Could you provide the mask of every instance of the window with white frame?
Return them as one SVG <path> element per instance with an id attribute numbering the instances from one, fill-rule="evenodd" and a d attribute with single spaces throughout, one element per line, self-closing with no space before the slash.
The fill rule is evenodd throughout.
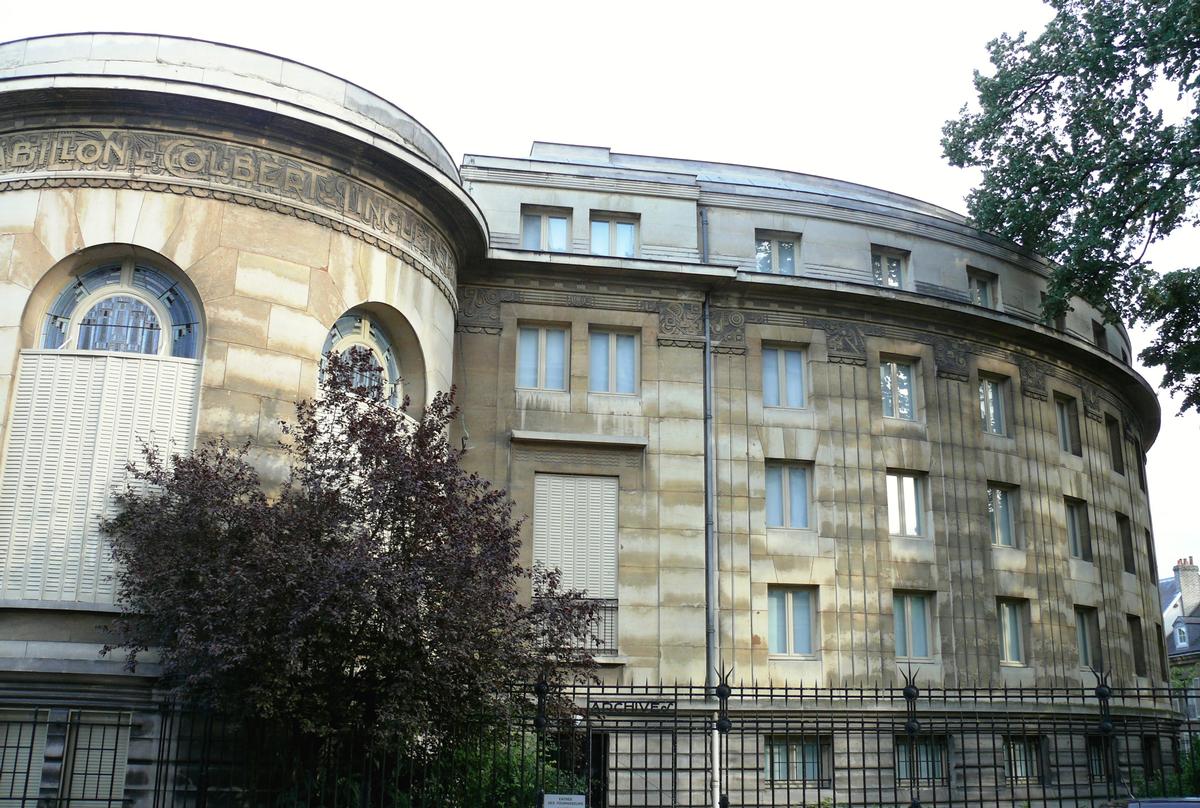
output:
<path id="1" fill-rule="evenodd" d="M 980 374 L 979 383 L 979 394 L 980 414 L 983 431 L 990 434 L 1001 435 L 1008 435 L 1008 408 L 1007 404 L 1008 380 L 1003 377 L 985 374 Z"/>
<path id="2" fill-rule="evenodd" d="M 1188 645 L 1188 634 L 1186 626 L 1182 625 L 1175 628 L 1175 640 L 1177 648 L 1186 648 Z"/>
<path id="3" fill-rule="evenodd" d="M 949 783 L 949 742 L 946 736 L 928 736 L 913 738 L 902 735 L 895 738 L 895 774 L 897 783 L 909 786 L 927 786 Z"/>
<path id="4" fill-rule="evenodd" d="M 633 332 L 599 329 L 592 329 L 589 339 L 589 391 L 595 393 L 636 394 L 638 388 L 639 358 L 639 336 Z"/>
<path id="5" fill-rule="evenodd" d="M 1087 503 L 1081 500 L 1069 498 L 1064 498 L 1068 544 L 1071 557 L 1086 561 L 1092 561 L 1092 549 L 1087 511 Z"/>
<path id="6" fill-rule="evenodd" d="M 540 251 L 567 252 L 570 236 L 570 211 L 566 209 L 544 208 L 523 205 L 521 221 L 521 245 L 523 249 Z"/>
<path id="7" fill-rule="evenodd" d="M 1010 784 L 1019 784 L 1040 783 L 1042 779 L 1043 764 L 1042 760 L 1043 748 L 1042 737 L 1033 735 L 1021 735 L 1019 736 L 1005 736 L 1004 741 L 1006 778 Z"/>
<path id="8" fill-rule="evenodd" d="M 916 416 L 916 363 L 910 359 L 902 359 L 882 358 L 880 364 L 880 372 L 883 413 L 885 417 L 907 420 L 915 420 Z"/>
<path id="9" fill-rule="evenodd" d="M 1056 393 L 1054 400 L 1059 440 L 1061 450 L 1078 456 L 1082 454 L 1076 399 Z"/>
<path id="10" fill-rule="evenodd" d="M 987 490 L 987 506 L 991 543 L 995 546 L 1017 548 L 1017 542 L 1014 516 L 1016 512 L 1017 490 L 1010 486 L 989 482 Z"/>
<path id="11" fill-rule="evenodd" d="M 933 657 L 932 629 L 933 625 L 932 608 L 934 596 L 928 593 L 895 592 L 893 600 L 896 658 L 900 660 L 911 659 L 928 659 Z"/>
<path id="12" fill-rule="evenodd" d="M 767 407 L 800 408 L 805 407 L 806 397 L 806 353 L 803 348 L 782 346 L 764 345 L 762 351 L 763 395 L 763 404 Z"/>
<path id="13" fill-rule="evenodd" d="M 563 326 L 533 325 L 521 325 L 518 330 L 517 373 L 517 388 L 557 391 L 566 391 L 569 372 L 569 330 Z"/>
<path id="14" fill-rule="evenodd" d="M 181 277 L 131 258 L 84 269 L 73 277 L 51 303 L 40 334 L 40 348 L 21 350 L 0 486 L 6 495 L 0 498 L 0 599 L 96 603 L 113 603 L 115 569 L 107 538 L 100 533 L 101 520 L 116 515 L 115 493 L 124 488 L 128 462 L 140 460 L 143 443 L 166 455 L 189 452 L 193 443 L 201 372 L 202 327 L 199 311 Z M 47 451 L 54 451 L 54 463 L 44 462 Z"/>
<path id="15" fill-rule="evenodd" d="M 777 655 L 814 656 L 817 650 L 817 587 L 783 586 L 768 586 L 768 625 L 769 653 Z"/>
<path id="16" fill-rule="evenodd" d="M 999 299 L 999 282 L 996 274 L 968 267 L 967 274 L 970 300 L 972 304 L 987 308 L 998 308 Z"/>
<path id="17" fill-rule="evenodd" d="M 627 258 L 635 258 L 638 252 L 637 238 L 638 232 L 638 221 L 636 217 L 618 214 L 607 214 L 592 212 L 590 224 L 591 254 Z"/>
<path id="18" fill-rule="evenodd" d="M 795 275 L 801 237 L 797 234 L 774 233 L 767 231 L 756 231 L 756 260 L 755 267 L 758 272 L 788 275 Z"/>
<path id="19" fill-rule="evenodd" d="M 907 253 L 883 248 L 872 248 L 872 270 L 876 285 L 900 289 L 907 288 L 908 257 Z"/>
<path id="20" fill-rule="evenodd" d="M 886 478 L 886 485 L 889 534 L 895 536 L 918 537 L 924 535 L 924 476 L 909 472 L 889 471 Z"/>
<path id="21" fill-rule="evenodd" d="M 809 507 L 811 484 L 811 466 L 804 464 L 771 462 L 766 465 L 766 523 L 768 527 L 806 529 L 810 527 Z"/>
<path id="22" fill-rule="evenodd" d="M 598 641 L 594 645 L 598 651 L 616 653 L 617 647 L 618 491 L 618 477 L 538 473 L 534 477 L 533 538 L 532 549 L 534 562 L 547 568 L 560 570 L 562 588 L 582 590 L 587 598 L 598 602 L 598 624 L 593 628 Z"/>
<path id="23" fill-rule="evenodd" d="M 1078 661 L 1081 668 L 1098 671 L 1102 669 L 1101 657 L 1100 634 L 1098 612 L 1096 608 L 1085 606 L 1075 606 L 1074 610 L 1076 626 Z"/>
<path id="24" fill-rule="evenodd" d="M 766 760 L 766 781 L 800 783 L 813 788 L 830 786 L 832 779 L 832 738 L 828 736 L 798 735 L 770 735 L 765 738 Z"/>
<path id="25" fill-rule="evenodd" d="M 365 312 L 353 309 L 338 319 L 328 333 L 321 356 L 326 358 L 332 354 L 343 356 L 353 349 L 360 349 L 368 353 L 370 361 L 367 366 L 355 369 L 353 382 L 356 387 L 380 396 L 393 406 L 399 406 L 402 400 L 400 369 L 397 357 L 386 331 L 378 321 Z"/>
<path id="26" fill-rule="evenodd" d="M 1027 665 L 1027 649 L 1025 638 L 1028 602 L 1020 599 L 998 599 L 998 608 L 1001 662 L 1010 665 Z"/>

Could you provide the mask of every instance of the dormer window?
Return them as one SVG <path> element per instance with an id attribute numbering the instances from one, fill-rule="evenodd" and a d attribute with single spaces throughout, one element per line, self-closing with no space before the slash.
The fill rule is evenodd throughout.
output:
<path id="1" fill-rule="evenodd" d="M 881 286 L 900 289 L 907 288 L 908 260 L 908 253 L 883 247 L 872 247 L 872 268 L 875 284 Z"/>
<path id="2" fill-rule="evenodd" d="M 521 249 L 557 252 L 567 252 L 570 227 L 570 211 L 565 209 L 522 206 Z"/>
<path id="3" fill-rule="evenodd" d="M 759 230 L 755 232 L 756 242 L 755 267 L 757 272 L 787 275 L 795 275 L 801 235 L 793 233 L 781 233 Z"/>
<path id="4" fill-rule="evenodd" d="M 1178 626 L 1176 629 L 1176 646 L 1182 648 L 1188 647 L 1188 635 L 1186 626 Z"/>

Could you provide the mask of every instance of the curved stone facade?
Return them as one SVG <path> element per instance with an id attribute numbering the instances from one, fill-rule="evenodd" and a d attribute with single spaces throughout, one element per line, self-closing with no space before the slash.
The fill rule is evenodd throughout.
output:
<path id="1" fill-rule="evenodd" d="M 1075 621 L 1094 632 L 1105 666 L 1125 685 L 1163 680 L 1149 512 L 1140 460 L 1155 438 L 1160 413 L 1152 389 L 1128 367 L 1129 338 L 1081 303 L 1058 325 L 1038 321 L 1045 262 L 973 229 L 962 217 L 906 197 L 822 177 L 538 143 L 529 159 L 466 156 L 460 172 L 433 135 L 390 103 L 338 78 L 278 57 L 193 40 L 117 34 L 43 38 L 0 45 L 0 407 L 8 517 L 0 664 L 9 679 L 79 685 L 78 674 L 120 675 L 120 662 L 97 658 L 96 612 L 112 610 L 111 594 L 62 579 L 103 574 L 102 550 L 78 546 L 47 521 L 47 543 L 15 536 L 38 518 L 29 463 L 50 439 L 33 406 L 63 384 L 86 410 L 86 390 L 46 379 L 67 359 L 95 374 L 135 371 L 75 346 L 43 348 L 51 304 L 85 273 L 101 266 L 153 267 L 194 303 L 203 349 L 197 359 L 144 359 L 182 369 L 164 411 L 185 443 L 219 435 L 249 442 L 268 479 L 279 479 L 278 422 L 315 389 L 321 353 L 338 318 L 357 312 L 386 330 L 406 391 L 419 403 L 458 383 L 470 463 L 510 491 L 526 520 L 526 561 L 545 560 L 542 530 L 573 538 L 581 581 L 607 602 L 610 636 L 599 652 L 606 678 L 621 682 L 705 677 L 703 302 L 712 313 L 720 657 L 744 679 L 835 684 L 891 683 L 909 663 L 945 686 L 1086 682 Z M 603 530 L 566 522 L 565 492 L 597 499 Z M 80 467 L 38 468 L 43 492 L 69 488 Z"/>

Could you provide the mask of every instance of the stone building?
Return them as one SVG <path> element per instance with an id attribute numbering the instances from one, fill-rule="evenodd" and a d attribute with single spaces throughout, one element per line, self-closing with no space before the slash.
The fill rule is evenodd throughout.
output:
<path id="1" fill-rule="evenodd" d="M 535 143 L 529 157 L 466 156 L 459 167 L 432 133 L 388 101 L 331 75 L 283 58 L 184 38 L 91 34 L 33 39 L 0 45 L 0 607 L 0 678 L 6 695 L 33 701 L 105 694 L 138 711 L 154 703 L 151 668 L 128 675 L 119 660 L 100 657 L 97 623 L 114 610 L 111 567 L 95 522 L 139 437 L 183 449 L 216 434 L 249 441 L 265 475 L 279 475 L 278 422 L 314 392 L 322 353 L 354 343 L 374 349 L 389 380 L 419 403 L 457 383 L 465 413 L 458 426 L 476 468 L 511 493 L 526 521 L 525 561 L 547 561 L 606 605 L 599 658 L 608 681 L 704 680 L 712 658 L 745 680 L 888 685 L 911 663 L 925 681 L 951 686 L 1091 683 L 1094 666 L 1124 685 L 1161 683 L 1166 673 L 1144 465 L 1161 417 L 1153 389 L 1129 366 L 1129 337 L 1080 301 L 1061 322 L 1040 321 L 1046 262 L 974 229 L 961 216 L 905 196 L 838 180 L 761 168 L 613 153 L 604 148 Z M 128 725 L 112 734 L 119 759 L 130 742 Z"/>

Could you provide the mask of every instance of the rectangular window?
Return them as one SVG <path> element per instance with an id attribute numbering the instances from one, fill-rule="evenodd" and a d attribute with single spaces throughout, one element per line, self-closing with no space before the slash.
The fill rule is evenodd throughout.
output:
<path id="1" fill-rule="evenodd" d="M 806 529 L 810 527 L 809 512 L 810 480 L 810 466 L 797 464 L 768 463 L 766 467 L 766 519 L 768 527 Z"/>
<path id="2" fill-rule="evenodd" d="M 71 714 L 66 755 L 63 791 L 69 800 L 68 804 L 82 808 L 103 808 L 123 804 L 125 780 L 128 758 L 130 719 L 128 714 L 92 712 L 79 712 Z"/>
<path id="3" fill-rule="evenodd" d="M 1059 332 L 1065 331 L 1066 323 L 1066 318 L 1065 313 L 1054 316 L 1051 321 L 1043 316 L 1043 320 L 1047 325 L 1051 325 Z M 1046 292 L 1040 292 L 1040 300 L 1041 308 L 1044 312 L 1045 305 L 1048 297 Z"/>
<path id="4" fill-rule="evenodd" d="M 1008 782 L 1012 784 L 1029 784 L 1042 782 L 1042 740 L 1040 736 L 1006 736 L 1004 741 L 1006 774 Z"/>
<path id="5" fill-rule="evenodd" d="M 768 346 L 764 346 L 762 359 L 763 369 L 763 406 L 776 407 L 801 408 L 805 406 L 805 376 L 806 358 L 804 349 Z"/>
<path id="6" fill-rule="evenodd" d="M 925 593 L 895 593 L 893 602 L 895 631 L 895 651 L 897 659 L 928 659 L 933 656 L 931 639 L 932 629 L 932 606 L 935 596 Z"/>
<path id="7" fill-rule="evenodd" d="M 1025 640 L 1025 620 L 1027 601 L 1014 599 L 1001 599 L 997 602 L 1000 622 L 1000 645 L 1002 662 L 1013 665 L 1027 665 L 1027 658 Z"/>
<path id="8" fill-rule="evenodd" d="M 601 652 L 616 653 L 617 646 L 618 477 L 537 473 L 534 478 L 533 539 L 533 561 L 547 568 L 560 570 L 562 588 L 583 590 L 598 608 L 598 619 L 593 631 L 596 641 L 587 643 Z"/>
<path id="9" fill-rule="evenodd" d="M 991 539 L 992 545 L 1007 547 L 1017 547 L 1014 518 L 1017 495 L 1016 489 L 989 482 L 987 492 L 988 501 L 987 505 Z"/>
<path id="10" fill-rule="evenodd" d="M 521 245 L 523 249 L 558 252 L 566 252 L 568 248 L 570 213 L 565 209 L 542 209 L 527 206 L 522 208 L 522 220 Z"/>
<path id="11" fill-rule="evenodd" d="M 1060 447 L 1063 451 L 1082 456 L 1076 399 L 1056 394 L 1055 399 L 1055 405 Z"/>
<path id="12" fill-rule="evenodd" d="M 887 489 L 888 520 L 889 534 L 896 536 L 924 536 L 924 503 L 923 478 L 915 474 L 899 472 L 888 472 L 886 481 Z"/>
<path id="13" fill-rule="evenodd" d="M 987 308 L 996 308 L 998 304 L 998 276 L 984 271 L 968 268 L 967 273 L 970 298 L 972 304 Z"/>
<path id="14" fill-rule="evenodd" d="M 0 715 L 0 808 L 32 808 L 38 803 L 45 753 L 48 712 L 40 710 L 19 711 L 15 710 L 1 710 Z"/>
<path id="15" fill-rule="evenodd" d="M 1007 378 L 992 376 L 980 375 L 979 388 L 980 412 L 983 431 L 990 434 L 1007 435 Z"/>
<path id="16" fill-rule="evenodd" d="M 517 386 L 521 388 L 565 391 L 567 386 L 569 355 L 569 333 L 566 328 L 554 326 L 521 326 L 518 330 L 518 355 Z"/>
<path id="17" fill-rule="evenodd" d="M 1087 515 L 1087 503 L 1083 501 L 1069 498 L 1064 498 L 1066 517 L 1068 544 L 1071 557 L 1091 562 L 1093 560 L 1089 525 Z"/>
<path id="18" fill-rule="evenodd" d="M 758 272 L 788 275 L 795 275 L 800 241 L 799 234 L 779 234 L 756 230 L 756 260 L 755 267 Z"/>
<path id="19" fill-rule="evenodd" d="M 1102 669 L 1102 665 L 1098 613 L 1094 607 L 1076 606 L 1074 610 L 1075 615 L 1078 659 L 1081 668 L 1098 671 Z"/>
<path id="20" fill-rule="evenodd" d="M 1093 339 L 1096 346 L 1103 351 L 1108 352 L 1108 343 L 1105 325 L 1101 322 L 1097 321 L 1092 321 L 1092 325 Z"/>
<path id="21" fill-rule="evenodd" d="M 769 586 L 768 591 L 768 618 L 769 650 L 770 654 L 809 656 L 816 654 L 817 587 L 806 587 Z"/>
<path id="22" fill-rule="evenodd" d="M 803 784 L 810 787 L 830 787 L 832 780 L 832 738 L 825 736 L 780 735 L 767 737 L 765 741 L 766 755 L 766 780 L 773 782 L 785 781 Z"/>
<path id="23" fill-rule="evenodd" d="M 882 359 L 880 365 L 883 416 L 907 420 L 915 420 L 915 364 L 910 360 Z"/>
<path id="24" fill-rule="evenodd" d="M 1120 535 L 1124 572 L 1136 575 L 1136 562 L 1131 522 L 1125 514 L 1116 513 L 1116 521 Z"/>
<path id="25" fill-rule="evenodd" d="M 1110 769 L 1109 759 L 1110 755 L 1110 746 L 1105 737 L 1098 735 L 1091 735 L 1086 737 L 1086 753 L 1088 769 L 1088 777 L 1091 782 L 1105 782 L 1109 780 L 1108 773 Z"/>
<path id="26" fill-rule="evenodd" d="M 1144 638 L 1140 616 L 1127 615 L 1127 622 L 1129 631 L 1135 674 L 1142 677 L 1148 676 L 1148 670 Z"/>
<path id="27" fill-rule="evenodd" d="M 1155 554 L 1153 538 L 1149 529 L 1144 529 L 1144 539 L 1147 564 L 1147 568 L 1151 577 L 1153 577 L 1157 568 Z"/>
<path id="28" fill-rule="evenodd" d="M 638 335 L 633 333 L 601 330 L 594 330 L 590 332 L 589 347 L 589 391 L 599 393 L 633 394 L 637 392 L 638 366 Z"/>
<path id="29" fill-rule="evenodd" d="M 1134 444 L 1135 459 L 1137 464 L 1138 480 L 1140 490 L 1144 493 L 1147 491 L 1146 470 L 1146 458 L 1140 440 L 1135 439 Z"/>
<path id="30" fill-rule="evenodd" d="M 907 288 L 907 254 L 896 251 L 888 251 L 876 248 L 872 252 L 872 269 L 876 285 L 900 289 Z"/>
<path id="31" fill-rule="evenodd" d="M 1125 471 L 1122 432 L 1120 421 L 1114 417 L 1106 413 L 1104 417 L 1109 446 L 1111 467 L 1113 471 L 1123 475 Z"/>
<path id="32" fill-rule="evenodd" d="M 928 786 L 949 784 L 949 742 L 945 736 L 923 737 L 912 739 L 902 735 L 895 738 L 895 767 L 897 784 L 908 786 Z"/>
<path id="33" fill-rule="evenodd" d="M 625 258 L 633 258 L 637 256 L 637 219 L 633 217 L 610 215 L 604 215 L 593 213 L 591 218 L 590 227 L 591 253 L 595 255 L 601 255 Z"/>

